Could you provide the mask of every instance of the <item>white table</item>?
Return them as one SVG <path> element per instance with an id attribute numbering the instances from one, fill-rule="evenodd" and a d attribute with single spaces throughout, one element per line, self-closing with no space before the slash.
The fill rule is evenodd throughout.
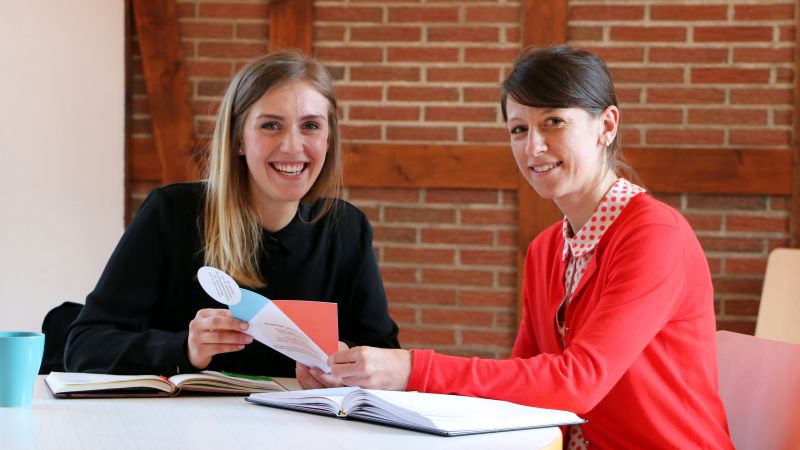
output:
<path id="1" fill-rule="evenodd" d="M 71 399 L 55 399 L 50 396 L 41 376 L 37 383 L 32 406 L 23 408 L 0 408 L 0 449 L 166 449 L 293 449 L 314 450 L 395 448 L 404 450 L 439 449 L 516 449 L 561 449 L 561 434 L 558 428 L 506 432 L 456 437 L 443 437 L 355 421 L 344 420 L 248 404 L 239 396 L 181 396 L 169 398 Z M 290 385 L 293 380 L 279 379 L 280 384 Z"/>

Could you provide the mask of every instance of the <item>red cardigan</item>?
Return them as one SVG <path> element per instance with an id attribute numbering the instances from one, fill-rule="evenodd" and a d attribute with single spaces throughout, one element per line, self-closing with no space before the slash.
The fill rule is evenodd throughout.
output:
<path id="1" fill-rule="evenodd" d="M 566 312 L 566 349 L 562 348 L 555 326 L 555 314 L 564 295 L 563 239 L 560 221 L 541 233 L 529 246 L 525 262 L 524 309 L 521 327 L 510 360 L 496 360 L 446 356 L 430 350 L 414 350 L 412 370 L 407 389 L 493 398 L 540 407 L 571 410 L 589 421 L 582 426 L 584 438 L 597 448 L 732 448 L 724 408 L 718 395 L 713 290 L 705 256 L 691 228 L 680 214 L 647 194 L 636 195 L 603 236 Z"/>

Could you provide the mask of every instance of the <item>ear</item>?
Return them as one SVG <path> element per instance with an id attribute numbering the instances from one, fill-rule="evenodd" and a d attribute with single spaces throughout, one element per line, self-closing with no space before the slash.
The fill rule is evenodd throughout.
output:
<path id="1" fill-rule="evenodd" d="M 600 118 L 602 123 L 602 130 L 600 138 L 600 143 L 605 142 L 604 147 L 606 147 L 612 143 L 617 135 L 620 116 L 619 110 L 617 106 L 611 105 L 606 108 L 601 114 Z"/>

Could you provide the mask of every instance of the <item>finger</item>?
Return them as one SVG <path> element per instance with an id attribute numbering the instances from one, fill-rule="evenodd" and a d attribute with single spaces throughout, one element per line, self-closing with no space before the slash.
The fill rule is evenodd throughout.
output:
<path id="1" fill-rule="evenodd" d="M 253 341 L 253 337 L 237 331 L 227 331 L 218 330 L 214 331 L 207 331 L 198 333 L 199 342 L 202 344 L 238 344 L 242 345 L 251 343 Z"/>
<path id="2" fill-rule="evenodd" d="M 217 354 L 233 352 L 239 351 L 243 349 L 246 345 L 236 344 L 206 344 L 199 348 L 199 353 L 202 355 L 213 356 Z"/>
<path id="3" fill-rule="evenodd" d="M 220 315 L 213 315 L 202 319 L 201 320 L 201 326 L 206 329 L 211 330 L 232 330 L 243 331 L 248 329 L 249 325 L 245 322 L 234 318 L 230 316 Z"/>
<path id="4" fill-rule="evenodd" d="M 349 346 L 345 343 L 341 341 L 338 341 L 338 351 L 348 350 L 349 348 Z"/>
<path id="5" fill-rule="evenodd" d="M 307 367 L 302 364 L 298 363 L 296 365 L 296 377 L 300 386 L 304 389 L 315 389 L 323 387 L 318 381 L 311 376 Z"/>
<path id="6" fill-rule="evenodd" d="M 215 308 L 205 308 L 197 311 L 196 317 L 200 318 L 204 318 L 219 315 L 231 317 L 232 315 L 229 309 Z"/>
<path id="7" fill-rule="evenodd" d="M 334 364 L 330 365 L 331 369 L 331 375 L 338 378 L 343 379 L 346 377 L 365 376 L 366 374 L 361 364 L 354 362 L 355 363 Z"/>
<path id="8" fill-rule="evenodd" d="M 353 363 L 353 362 L 357 361 L 360 347 L 355 347 L 353 348 L 339 351 L 329 356 L 328 361 L 328 365 Z"/>
<path id="9" fill-rule="evenodd" d="M 332 375 L 323 373 L 320 369 L 316 368 L 310 368 L 309 373 L 312 377 L 325 387 L 337 387 L 342 386 L 342 382 L 339 378 Z"/>

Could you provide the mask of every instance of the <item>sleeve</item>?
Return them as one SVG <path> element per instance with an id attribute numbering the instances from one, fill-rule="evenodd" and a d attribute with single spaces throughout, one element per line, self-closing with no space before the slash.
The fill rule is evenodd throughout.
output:
<path id="1" fill-rule="evenodd" d="M 359 345 L 366 345 L 387 348 L 399 348 L 398 335 L 398 327 L 389 315 L 387 299 L 372 244 L 372 229 L 364 214 L 357 210 L 358 251 L 353 259 L 355 274 L 350 292 L 347 311 L 341 312 L 346 315 L 344 325 L 340 331 L 341 340 L 350 346 Z"/>
<path id="2" fill-rule="evenodd" d="M 629 368 L 647 345 L 674 315 L 681 303 L 690 265 L 686 263 L 684 244 L 677 229 L 668 225 L 650 224 L 636 229 L 610 258 L 604 288 L 587 320 L 563 354 L 543 353 L 526 357 L 535 348 L 518 340 L 515 346 L 515 357 L 507 360 L 492 360 L 446 356 L 429 350 L 415 351 L 408 390 L 449 393 L 492 398 L 541 407 L 570 410 L 580 414 L 591 410 L 610 390 Z M 526 336 L 530 323 L 522 326 L 520 339 L 533 339 Z M 526 266 L 531 260 L 530 252 L 526 260 Z"/>
<path id="3" fill-rule="evenodd" d="M 163 194 L 156 190 L 151 193 L 140 208 L 114 250 L 94 290 L 87 296 L 85 306 L 69 330 L 65 352 L 65 367 L 70 371 L 101 373 L 142 374 L 159 374 L 168 376 L 180 372 L 197 371 L 188 360 L 185 349 L 189 330 L 176 332 L 150 328 L 151 318 L 164 300 L 162 290 L 169 272 L 167 250 L 170 241 L 168 231 L 172 226 Z"/>

